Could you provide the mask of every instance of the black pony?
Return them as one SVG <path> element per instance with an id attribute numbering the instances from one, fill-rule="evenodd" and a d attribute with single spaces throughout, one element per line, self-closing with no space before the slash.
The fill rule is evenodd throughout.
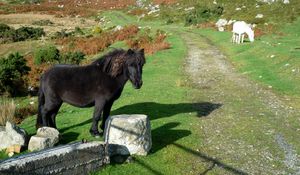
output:
<path id="1" fill-rule="evenodd" d="M 88 107 L 95 106 L 90 133 L 95 136 L 99 136 L 98 125 L 102 113 L 103 111 L 103 118 L 101 128 L 103 130 L 105 125 L 105 121 L 109 115 L 113 102 L 119 98 L 126 82 L 129 78 L 135 89 L 139 89 L 142 85 L 142 69 L 145 62 L 144 49 L 138 50 L 134 50 L 130 49 L 126 51 L 122 49 L 117 49 L 105 55 L 101 58 L 86 66 L 62 65 L 57 65 L 47 71 L 41 76 L 39 94 L 38 116 L 36 124 L 37 128 L 43 126 L 48 126 L 56 128 L 55 118 L 63 102 L 65 102 L 77 107 Z"/>

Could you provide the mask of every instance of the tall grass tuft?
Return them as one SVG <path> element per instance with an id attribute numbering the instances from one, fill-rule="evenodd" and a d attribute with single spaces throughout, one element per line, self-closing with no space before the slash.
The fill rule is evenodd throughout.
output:
<path id="1" fill-rule="evenodd" d="M 1 126 L 5 126 L 5 125 L 7 121 L 12 122 L 14 121 L 14 117 L 16 108 L 16 106 L 13 100 L 9 101 L 11 100 L 0 99 L 0 124 Z"/>

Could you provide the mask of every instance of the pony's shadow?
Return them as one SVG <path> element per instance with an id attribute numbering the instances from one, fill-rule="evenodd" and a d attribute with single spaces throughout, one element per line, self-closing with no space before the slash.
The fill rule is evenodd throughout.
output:
<path id="1" fill-rule="evenodd" d="M 111 113 L 112 115 L 121 114 L 145 114 L 149 116 L 151 121 L 152 120 L 153 120 L 161 118 L 168 117 L 183 113 L 190 113 L 197 112 L 197 117 L 205 117 L 209 115 L 210 113 L 219 108 L 223 105 L 222 104 L 216 103 L 205 102 L 197 103 L 188 103 L 168 104 L 164 104 L 152 102 L 141 102 L 143 103 L 138 103 L 124 106 L 112 111 Z"/>
<path id="2" fill-rule="evenodd" d="M 205 102 L 195 103 L 188 103 L 168 104 L 164 104 L 153 102 L 142 102 L 124 106 L 112 111 L 110 115 L 125 114 L 145 114 L 149 116 L 151 121 L 152 120 L 167 117 L 182 113 L 188 113 L 197 112 L 197 117 L 205 117 L 209 115 L 210 113 L 219 108 L 223 105 L 222 104 L 216 103 Z M 70 129 L 88 124 L 92 122 L 92 121 L 91 117 L 87 120 L 82 122 L 75 125 L 68 126 L 64 128 L 60 129 L 60 133 Z"/>

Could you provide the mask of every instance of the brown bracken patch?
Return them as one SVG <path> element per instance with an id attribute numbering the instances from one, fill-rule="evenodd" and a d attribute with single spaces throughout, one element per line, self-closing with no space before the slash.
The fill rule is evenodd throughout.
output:
<path id="1" fill-rule="evenodd" d="M 157 31 L 156 35 L 152 38 L 148 35 L 146 34 L 142 35 L 137 38 L 133 39 L 130 39 L 126 41 L 127 45 L 131 48 L 137 48 L 135 49 L 144 48 L 146 53 L 151 54 L 152 54 L 160 50 L 168 49 L 170 48 L 170 44 L 165 41 L 165 40 L 167 36 L 166 34 L 160 31 Z"/>
<path id="2" fill-rule="evenodd" d="M 34 60 L 32 55 L 26 55 L 25 58 L 27 61 L 27 67 L 28 65 L 31 69 L 31 70 L 27 76 L 26 78 L 29 86 L 34 87 L 39 87 L 39 82 L 41 74 L 47 70 L 51 65 L 43 63 L 39 65 L 35 65 L 34 62 Z"/>
<path id="3" fill-rule="evenodd" d="M 110 45 L 116 41 L 122 41 L 130 38 L 136 35 L 139 31 L 138 27 L 134 25 L 129 25 L 131 26 L 126 26 L 122 29 L 118 31 L 103 32 L 103 33 L 98 36 L 88 38 L 82 37 L 69 38 L 57 39 L 56 43 L 63 46 L 62 52 L 70 51 L 80 51 L 87 55 L 91 55 L 96 54 L 101 51 L 102 51 Z"/>

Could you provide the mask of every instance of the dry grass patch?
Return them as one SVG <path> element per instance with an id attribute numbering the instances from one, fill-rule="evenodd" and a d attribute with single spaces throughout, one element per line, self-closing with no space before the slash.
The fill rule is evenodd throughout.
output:
<path id="1" fill-rule="evenodd" d="M 12 122 L 14 121 L 14 117 L 16 108 L 16 106 L 13 100 L 9 100 L 5 99 L 2 98 L 0 101 L 0 124 L 1 126 L 5 126 L 5 125 L 7 121 Z"/>

